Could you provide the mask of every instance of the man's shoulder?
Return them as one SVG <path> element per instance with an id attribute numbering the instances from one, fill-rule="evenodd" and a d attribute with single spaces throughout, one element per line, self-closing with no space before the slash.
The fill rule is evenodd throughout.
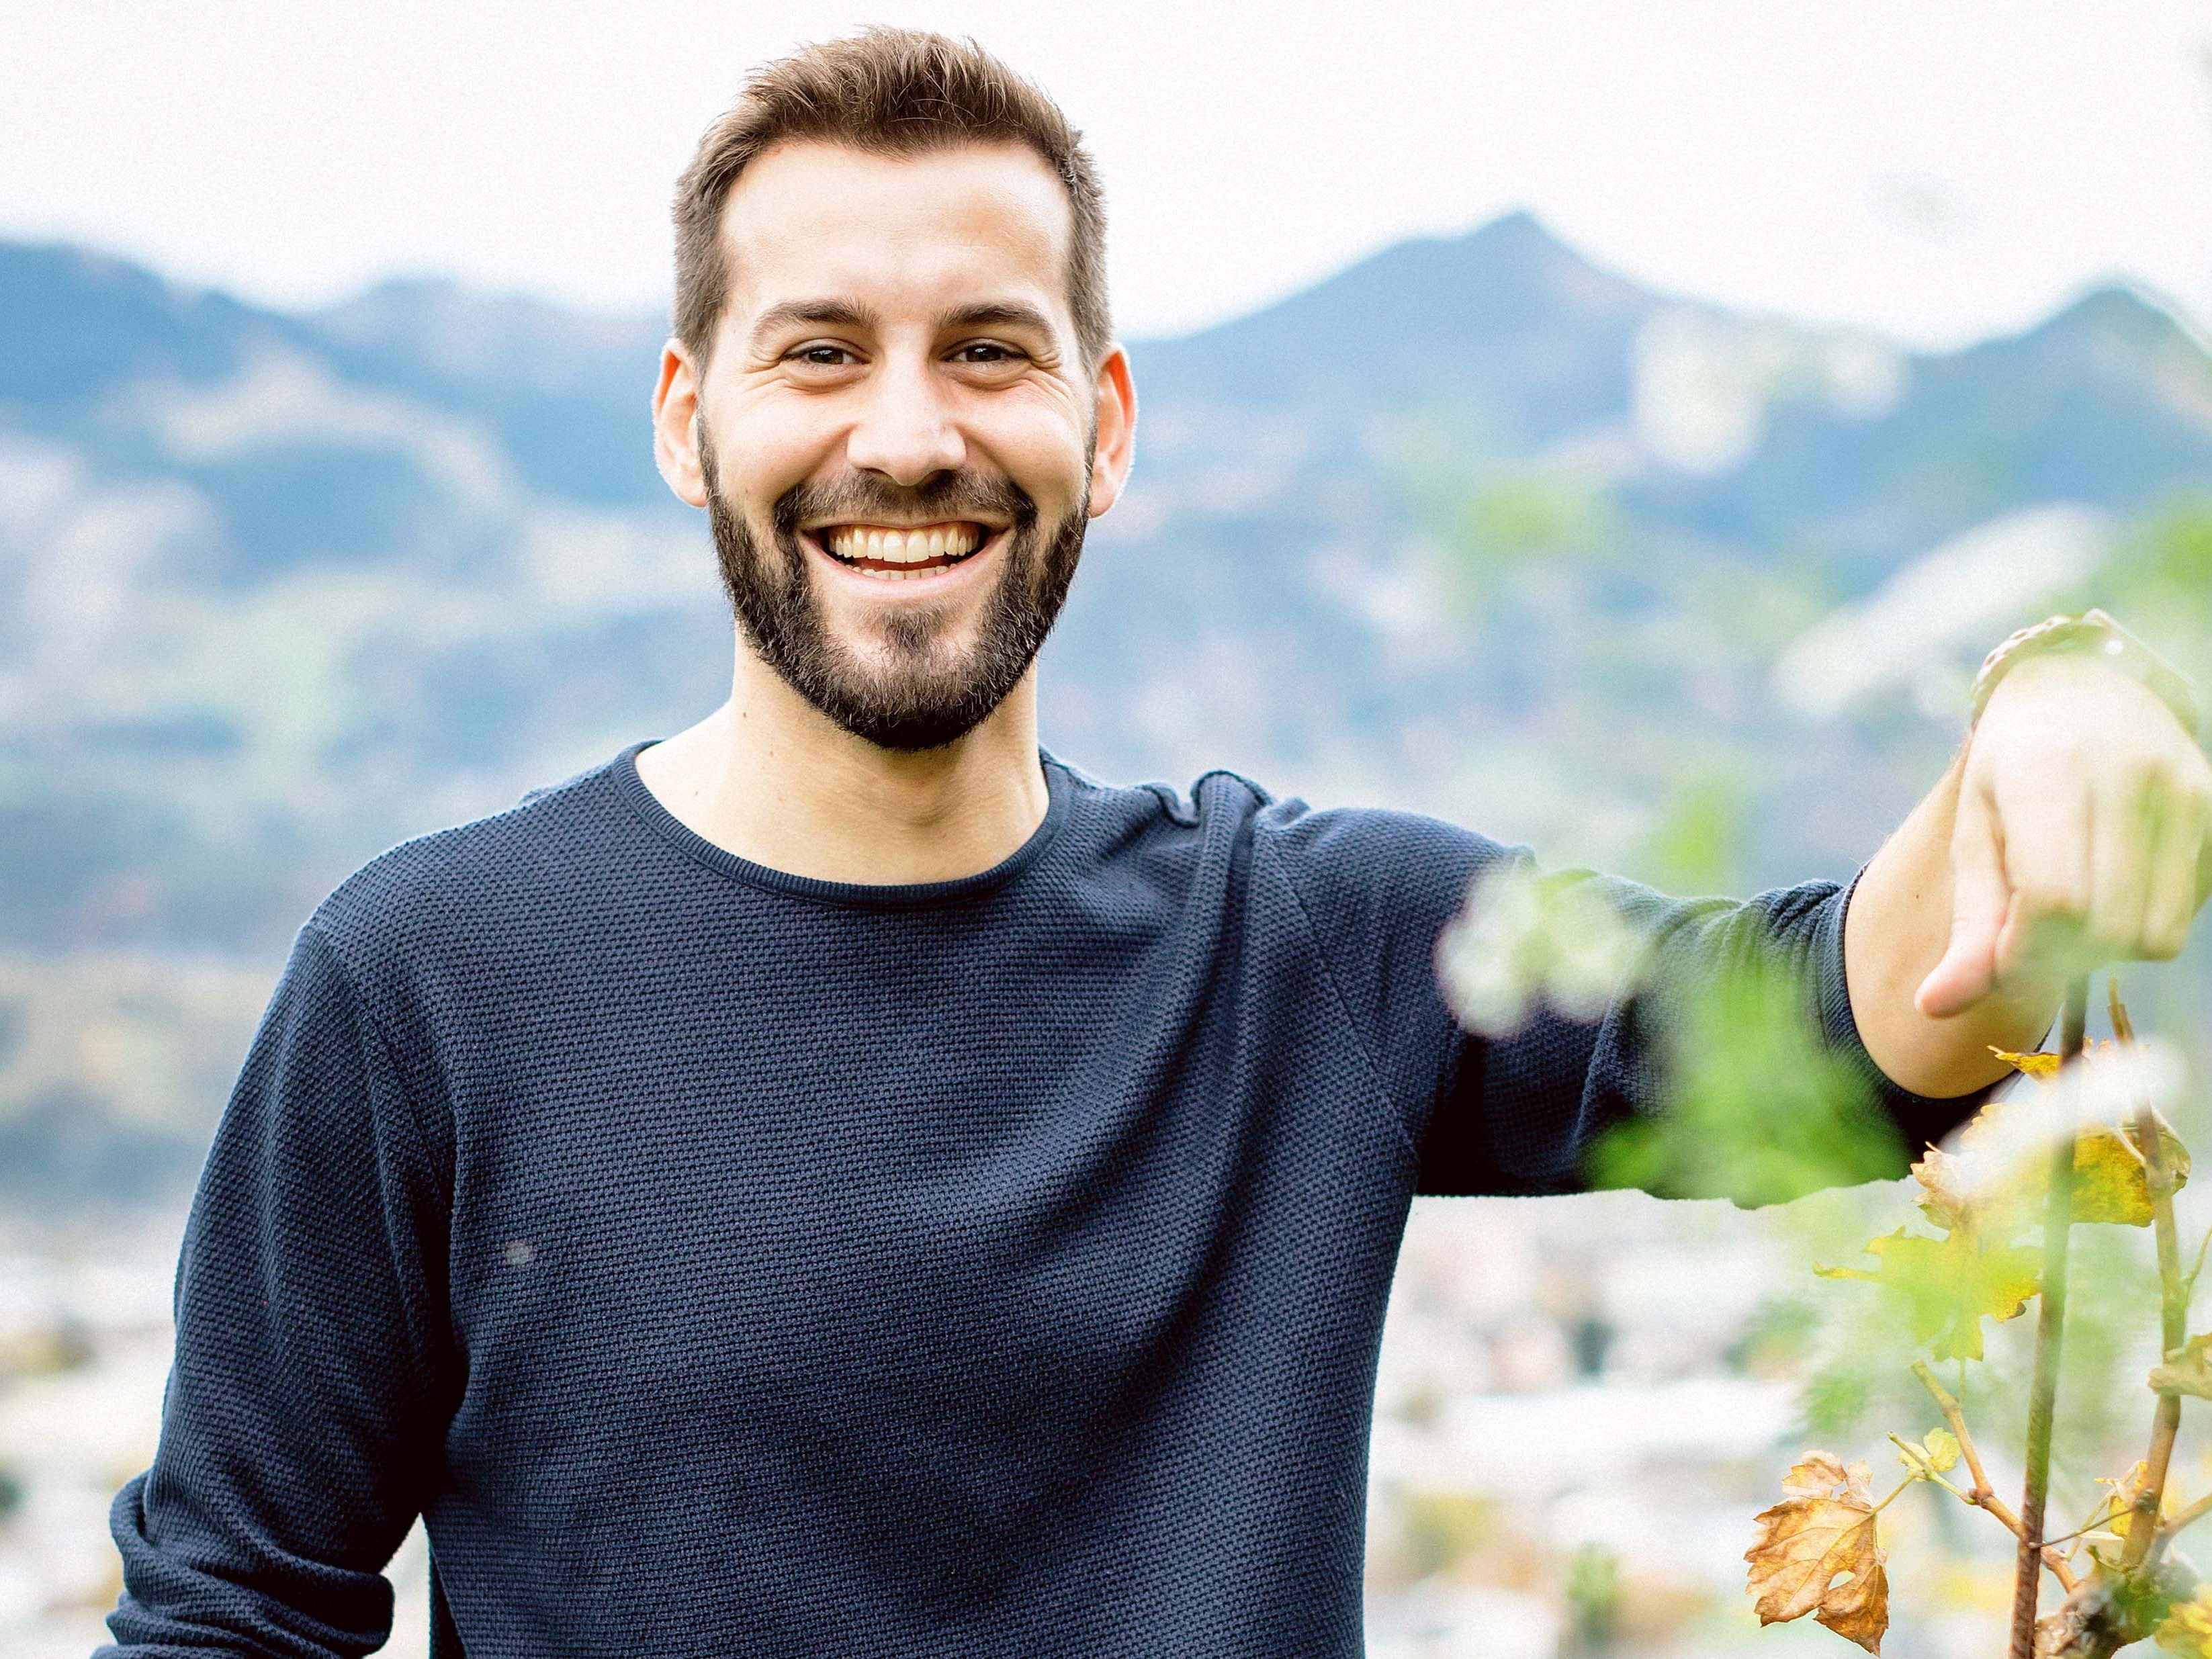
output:
<path id="1" fill-rule="evenodd" d="M 402 841 L 370 859 L 337 884 L 307 919 L 344 960 L 356 968 L 433 955 L 547 915 L 550 907 L 574 906 L 597 863 L 604 860 L 611 826 L 617 825 L 609 760 L 526 791 L 511 806 Z"/>
<path id="2" fill-rule="evenodd" d="M 1289 882 L 1307 908 L 1340 918 L 1354 911 L 1449 913 L 1481 868 L 1515 852 L 1494 840 L 1438 817 L 1401 809 L 1365 805 L 1312 806 L 1298 796 L 1279 796 L 1243 772 L 1218 768 L 1200 775 L 1185 791 L 1157 781 L 1122 788 L 1098 783 L 1068 768 L 1079 782 L 1097 790 L 1133 820 L 1188 831 L 1195 842 L 1249 842 L 1263 879 Z"/>
<path id="3" fill-rule="evenodd" d="M 1255 841 L 1294 887 L 1315 925 L 1323 934 L 1355 937 L 1438 927 L 1459 908 L 1473 880 L 1494 861 L 1512 856 L 1515 850 L 1475 831 L 1436 816 L 1400 809 L 1358 805 L 1312 808 L 1299 799 L 1271 801 L 1255 815 Z"/>
<path id="4" fill-rule="evenodd" d="M 1300 798 L 1268 799 L 1255 814 L 1255 834 L 1283 859 L 1315 870 L 1372 873 L 1404 866 L 1426 866 L 1442 861 L 1475 865 L 1504 854 L 1509 850 L 1487 836 L 1441 817 L 1409 810 L 1368 805 L 1343 805 L 1314 808 Z"/>

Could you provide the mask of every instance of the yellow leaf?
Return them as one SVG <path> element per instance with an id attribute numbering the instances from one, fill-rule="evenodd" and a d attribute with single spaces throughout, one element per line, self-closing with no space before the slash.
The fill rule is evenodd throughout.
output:
<path id="1" fill-rule="evenodd" d="M 1899 1460 L 1916 1478 L 1925 1479 L 1947 1472 L 1956 1466 L 1960 1455 L 1959 1443 L 1945 1429 L 1932 1430 L 1923 1443 L 1907 1442 L 1896 1436 L 1890 1437 L 1899 1448 Z"/>
<path id="2" fill-rule="evenodd" d="M 1757 1516 L 1758 1537 L 1744 1558 L 1749 1565 L 1747 1588 L 1762 1625 L 1794 1620 L 1811 1613 L 1820 1624 L 1877 1656 L 1888 1622 L 1884 1553 L 1879 1547 L 1865 1462 L 1844 1466 L 1831 1454 L 1813 1450 L 1783 1478 L 1785 1499 Z"/>
<path id="3" fill-rule="evenodd" d="M 2005 1321 L 2018 1316 L 2039 1288 L 2040 1252 L 2017 1247 L 1985 1249 L 1973 1232 L 1962 1229 L 1940 1240 L 1910 1235 L 1902 1229 L 1869 1242 L 1865 1249 L 1881 1261 L 1879 1269 L 1814 1267 L 1820 1276 L 1863 1279 L 1884 1285 L 1906 1299 L 1916 1341 L 1930 1346 L 1935 1358 L 1979 1359 L 1983 1357 L 1982 1319 Z"/>
<path id="4" fill-rule="evenodd" d="M 2146 1494 L 2148 1480 L 2147 1461 L 2138 1459 L 2120 1479 L 2099 1478 L 2096 1484 L 2108 1488 L 2110 1513 L 2103 1526 L 2103 1537 L 2094 1531 L 2083 1534 L 2093 1558 L 2116 1566 L 2138 1517 L 2136 1505 Z"/>
<path id="5" fill-rule="evenodd" d="M 2183 1656 L 2183 1659 L 2212 1659 L 2212 1589 L 2200 1591 L 2193 1600 L 2174 1606 L 2155 1634 L 2156 1645 L 2169 1653 Z"/>
<path id="6" fill-rule="evenodd" d="M 1932 1146 L 1911 1171 L 1926 1191 L 1919 1205 L 1934 1224 L 1948 1230 L 1968 1224 L 1990 1234 L 2011 1233 L 2040 1223 L 2048 1183 L 2048 1162 L 2030 1158 L 1993 1187 L 1970 1180 L 1970 1165 L 1993 1144 L 2007 1104 L 1992 1101 L 1960 1133 L 1954 1154 Z M 2154 1218 L 2148 1168 L 2130 1133 L 2110 1124 L 2092 1124 L 2079 1131 L 2075 1145 L 2073 1218 L 2075 1222 L 2148 1227 Z M 2161 1158 L 2176 1189 L 2185 1183 L 2191 1170 L 2188 1152 L 2161 1116 L 2154 1118 Z M 2017 1054 L 1992 1048 L 1991 1053 L 2041 1082 L 2057 1075 L 2059 1057 L 2052 1054 Z M 2083 1063 L 2100 1066 L 2121 1050 L 2108 1041 L 2090 1050 Z"/>
<path id="7" fill-rule="evenodd" d="M 2062 1057 L 2056 1054 L 2042 1052 L 2022 1054 L 2002 1050 L 1991 1045 L 1991 1052 L 2018 1071 L 2044 1082 L 2055 1077 L 2062 1066 Z"/>
<path id="8" fill-rule="evenodd" d="M 2077 1139 L 2075 1158 L 2075 1186 L 2073 1212 L 2075 1220 L 2148 1227 L 2154 1218 L 2147 1166 L 2132 1138 L 2114 1127 L 2102 1126 L 2082 1132 Z M 2191 1169 L 2188 1152 L 2160 1115 L 2155 1121 L 2161 1160 L 2176 1188 L 2186 1182 Z M 2048 1182 L 2047 1172 L 2038 1171 L 2036 1200 L 2039 1205 Z"/>

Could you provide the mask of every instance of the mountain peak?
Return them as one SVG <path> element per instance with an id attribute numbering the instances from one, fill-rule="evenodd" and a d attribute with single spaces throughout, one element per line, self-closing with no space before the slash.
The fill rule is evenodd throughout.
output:
<path id="1" fill-rule="evenodd" d="M 2202 352 L 2206 345 L 2179 307 L 2130 282 L 2111 282 L 2087 289 L 2022 337 L 2091 337 L 2142 349 L 2156 349 L 2185 341 Z"/>
<path id="2" fill-rule="evenodd" d="M 1458 238 L 1439 239 L 1474 242 L 1478 241 L 1545 250 L 1555 248 L 1571 252 L 1565 243 L 1547 228 L 1532 210 L 1522 208 L 1510 211 L 1478 225 Z"/>
<path id="3" fill-rule="evenodd" d="M 1301 329 L 1315 314 L 1326 314 L 1352 299 L 1390 304 L 1394 311 L 1407 301 L 1416 303 L 1416 320 L 1435 306 L 1455 312 L 1471 300 L 1492 307 L 1507 302 L 1516 311 L 1550 310 L 1554 304 L 1643 313 L 1650 297 L 1634 284 L 1601 270 L 1549 229 L 1532 211 L 1522 208 L 1459 234 L 1413 237 L 1390 244 L 1306 289 L 1258 310 L 1186 337 L 1192 342 L 1285 320 Z"/>
<path id="4" fill-rule="evenodd" d="M 1515 434 L 1534 443 L 1617 415 L 1627 401 L 1626 368 L 1633 332 L 1656 301 L 1644 289 L 1591 264 L 1526 210 L 1516 210 L 1459 234 L 1410 239 L 1383 248 L 1316 284 L 1252 313 L 1181 338 L 1146 359 L 1146 371 L 1153 386 L 1261 400 L 1276 398 L 1354 406 L 1474 394 L 1489 406 L 1500 386 L 1540 386 L 1547 417 Z"/>

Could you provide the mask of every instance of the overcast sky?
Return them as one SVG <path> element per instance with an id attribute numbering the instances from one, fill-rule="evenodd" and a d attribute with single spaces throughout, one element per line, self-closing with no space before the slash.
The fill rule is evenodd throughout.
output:
<path id="1" fill-rule="evenodd" d="M 1106 177 L 1116 322 L 1130 337 L 1175 331 L 1249 308 L 1409 234 L 1458 232 L 1522 205 L 1600 260 L 1661 287 L 1943 344 L 2027 323 L 2083 283 L 2123 272 L 2212 318 L 2212 6 L 2204 0 L 1461 0 L 1456 3 L 1046 5 L 1023 0 L 860 10 L 839 4 L 595 4 L 570 0 L 453 6 L 450 0 L 168 4 L 0 0 L 9 49 L 0 73 L 0 236 L 65 236 L 149 259 L 171 273 L 286 306 L 332 300 L 385 275 L 438 273 L 607 308 L 665 306 L 668 193 L 699 132 L 761 60 L 876 20 L 969 33 L 1051 91 L 1085 133 Z"/>

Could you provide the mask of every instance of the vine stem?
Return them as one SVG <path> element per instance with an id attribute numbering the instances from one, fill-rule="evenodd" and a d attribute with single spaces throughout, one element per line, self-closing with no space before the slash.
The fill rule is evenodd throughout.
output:
<path id="1" fill-rule="evenodd" d="M 1911 1370 L 1927 1389 L 1954 1437 L 1960 1442 L 1962 1455 L 1972 1479 L 1972 1489 L 1965 1495 L 1967 1502 L 1986 1511 L 2017 1539 L 2023 1534 L 2020 1518 L 1993 1492 L 1963 1413 L 1962 1403 L 1944 1387 L 1924 1360 L 1915 1362 Z M 2079 1587 L 2079 1580 L 2060 1553 L 2045 1544 L 2044 1563 L 2069 1595 Z"/>
<path id="2" fill-rule="evenodd" d="M 2070 1122 L 2063 1123 L 2052 1148 L 2044 1224 L 2044 1256 L 2027 1430 L 2027 1460 L 2009 1659 L 2034 1659 L 2035 1631 L 2044 1552 L 2044 1527 L 2054 1412 L 2064 1324 L 2069 1243 L 2072 1220 L 2076 1136 Z M 2086 1035 L 2088 984 L 2085 975 L 2068 985 L 2062 1022 L 2062 1065 L 2069 1069 L 2079 1064 Z"/>
<path id="3" fill-rule="evenodd" d="M 2197 1283 L 2205 1266 L 2208 1249 L 2212 1249 L 2212 1230 L 2208 1230 L 2200 1243 L 2192 1268 L 2182 1280 L 2181 1297 L 2185 1317 Z"/>
<path id="4" fill-rule="evenodd" d="M 2182 1510 L 2163 1522 L 2159 1529 L 2160 1540 L 2168 1539 L 2212 1510 L 2212 1495 L 2208 1495 Z"/>
<path id="5" fill-rule="evenodd" d="M 2185 1285 L 2180 1269 L 2178 1231 L 2172 1200 L 2176 1182 L 2166 1166 L 2154 1105 L 2146 1098 L 2137 1103 L 2134 1138 L 2144 1163 L 2152 1208 L 2160 1285 L 2163 1352 L 2169 1355 L 2185 1344 L 2188 1300 L 2194 1276 Z M 2130 1571 L 2143 1565 L 2158 1537 L 2158 1522 L 2181 1414 L 2180 1396 L 2161 1392 L 2156 1406 L 2144 1480 L 2133 1501 L 2134 1515 L 2123 1550 L 2122 1566 Z M 2124 1046 L 2134 1043 L 2132 1025 L 2118 995 L 2117 980 L 2109 981 L 2109 1004 L 2115 1037 Z"/>
<path id="6" fill-rule="evenodd" d="M 1897 1487 L 1871 1507 L 1870 1515 L 1878 1514 L 1915 1483 L 1919 1477 L 1916 1475 L 1908 1475 Z"/>

